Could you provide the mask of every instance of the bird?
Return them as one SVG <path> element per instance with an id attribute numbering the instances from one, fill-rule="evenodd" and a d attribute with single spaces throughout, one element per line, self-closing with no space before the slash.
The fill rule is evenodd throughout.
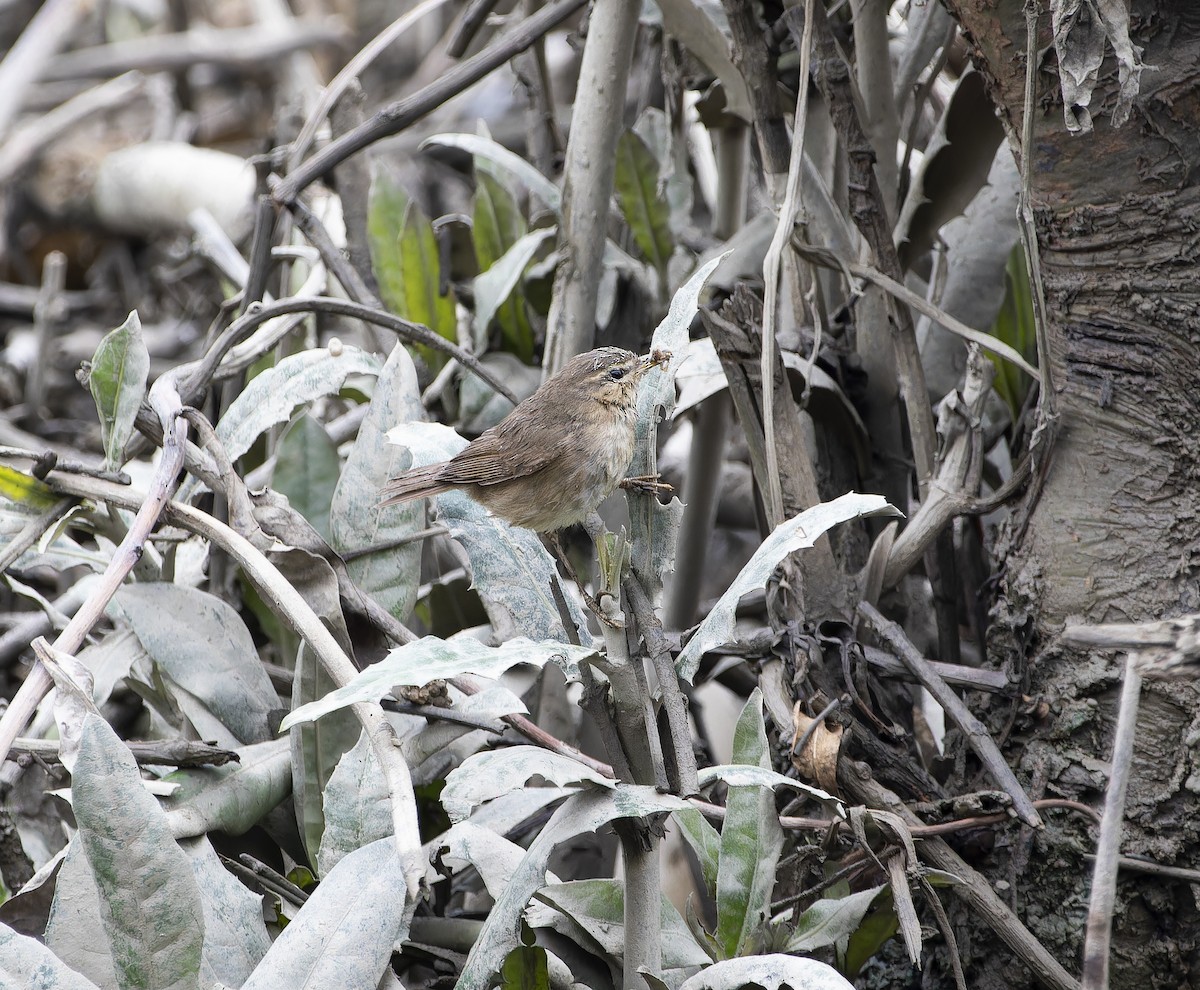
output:
<path id="1" fill-rule="evenodd" d="M 634 454 L 638 385 L 649 369 L 666 364 L 671 355 L 661 349 L 643 357 L 618 347 L 602 347 L 573 357 L 496 425 L 481 434 L 450 460 L 410 469 L 389 480 L 380 491 L 380 506 L 391 505 L 459 489 L 509 524 L 548 534 L 584 521 L 624 479 Z M 627 479 L 641 489 L 662 490 L 656 479 Z"/>

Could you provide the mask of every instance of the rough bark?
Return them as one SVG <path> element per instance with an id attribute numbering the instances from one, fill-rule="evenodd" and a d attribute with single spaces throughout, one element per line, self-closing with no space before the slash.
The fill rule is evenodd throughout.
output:
<path id="1" fill-rule="evenodd" d="M 1109 49 L 1092 106 L 1096 131 L 1074 137 L 1066 131 L 1047 11 L 1041 15 L 1031 188 L 1050 320 L 1049 341 L 1060 418 L 1045 484 L 1013 529 L 990 640 L 993 658 L 1024 667 L 1032 703 L 1016 713 L 1007 752 L 1036 797 L 1060 795 L 1100 804 L 1105 786 L 1121 667 L 1120 657 L 1062 648 L 1054 641 L 1065 620 L 1134 621 L 1200 611 L 1200 440 L 1200 250 L 1196 232 L 1200 227 L 1200 10 L 1191 4 L 1134 2 L 1130 24 L 1134 43 L 1145 47 L 1141 92 L 1128 124 L 1114 131 L 1107 116 L 1116 99 L 1117 70 Z M 1148 682 L 1138 729 L 1123 852 L 1193 869 L 1200 864 L 1197 753 L 1200 695 L 1193 682 Z M 1007 881 L 1017 912 L 1068 968 L 1078 972 L 1094 829 L 1058 817 L 1040 834 L 998 844 L 981 866 L 995 881 Z M 1170 988 L 1200 984 L 1200 930 L 1195 887 L 1123 874 L 1118 890 L 1111 987 Z M 1021 0 L 949 0 L 1011 138 L 1020 138 L 1023 111 L 1025 26 Z M 959 944 L 969 944 L 968 985 L 981 988 L 1033 986 L 978 925 Z M 1011 713 L 996 711 L 994 725 L 1001 726 Z"/>

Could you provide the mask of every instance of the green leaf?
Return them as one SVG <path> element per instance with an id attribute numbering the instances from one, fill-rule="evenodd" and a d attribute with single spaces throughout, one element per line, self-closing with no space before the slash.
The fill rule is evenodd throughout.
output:
<path id="1" fill-rule="evenodd" d="M 45 511 L 57 503 L 58 497 L 46 483 L 11 467 L 0 464 L 0 495 L 17 504 L 22 505 L 36 512 Z"/>
<path id="2" fill-rule="evenodd" d="M 622 213 L 643 256 L 656 270 L 665 284 L 668 262 L 674 250 L 670 227 L 670 208 L 658 191 L 659 163 L 642 138 L 629 129 L 619 137 L 616 150 L 615 193 Z"/>
<path id="3" fill-rule="evenodd" d="M 528 363 L 532 358 L 534 333 L 528 316 L 521 279 L 532 253 L 513 273 L 494 273 L 490 279 L 484 277 L 527 232 L 527 226 L 514 196 L 497 178 L 480 167 L 484 159 L 476 158 L 476 192 L 473 211 L 473 236 L 480 275 L 475 283 L 475 303 L 474 339 L 477 354 L 486 350 L 487 328 L 493 314 L 500 328 L 506 348 Z M 492 296 L 486 307 L 481 299 L 481 281 L 485 299 L 489 290 Z"/>
<path id="4" fill-rule="evenodd" d="M 534 166 L 488 137 L 466 133 L 445 133 L 426 138 L 420 145 L 421 149 L 434 145 L 458 148 L 475 156 L 477 170 L 484 168 L 495 177 L 506 174 L 518 179 L 536 197 L 557 214 L 561 208 L 561 194 L 557 187 Z M 478 159 L 482 159 L 488 164 L 482 165 Z"/>
<path id="5" fill-rule="evenodd" d="M 899 932 L 899 920 L 889 898 L 888 903 L 882 903 L 865 917 L 850 936 L 845 951 L 838 953 L 839 968 L 847 975 L 852 977 L 856 975 L 870 958 L 876 954 L 886 941 Z"/>
<path id="6" fill-rule="evenodd" d="M 717 928 L 715 937 L 721 957 L 726 959 L 758 952 L 767 940 L 766 929 L 777 864 L 783 843 L 783 834 L 775 809 L 774 794 L 770 788 L 755 786 L 731 786 L 726 801 L 726 817 L 722 827 L 717 880 Z M 770 769 L 770 756 L 764 724 L 761 691 L 756 688 L 746 703 L 735 728 L 733 748 L 734 758 L 742 763 Z"/>
<path id="7" fill-rule="evenodd" d="M 586 946 L 590 940 L 599 946 L 611 960 L 620 960 L 624 954 L 626 945 L 624 922 L 625 885 L 622 879 L 588 879 L 548 885 L 537 893 L 534 901 L 526 911 L 527 923 L 534 928 L 550 927 L 564 935 L 574 944 Z M 705 965 L 711 960 L 691 935 L 684 920 L 668 898 L 661 894 L 660 918 L 662 967 L 668 970 Z"/>
<path id="8" fill-rule="evenodd" d="M 862 516 L 901 514 L 881 496 L 850 492 L 834 500 L 815 506 L 780 524 L 762 544 L 699 626 L 677 658 L 679 676 L 690 683 L 705 650 L 733 641 L 735 637 L 734 612 L 742 596 L 765 585 L 776 565 L 789 554 L 797 550 L 811 547 L 820 536 L 834 525 Z"/>
<path id="9" fill-rule="evenodd" d="M 709 895 L 715 899 L 720 852 L 720 835 L 698 810 L 692 808 L 675 813 L 674 818 L 682 835 L 696 855 Z"/>
<path id="10" fill-rule="evenodd" d="M 816 949 L 836 944 L 850 938 L 856 932 L 882 891 L 886 889 L 887 885 L 881 885 L 840 898 L 824 898 L 811 905 L 797 920 L 795 928 L 789 937 L 786 946 L 787 952 L 811 952 Z"/>
<path id="11" fill-rule="evenodd" d="M 732 763 L 771 769 L 770 751 L 766 733 L 763 711 L 763 700 L 761 688 L 755 687 L 745 704 L 736 723 L 732 744 Z"/>
<path id="12" fill-rule="evenodd" d="M 528 316 L 522 280 L 526 271 L 543 242 L 555 233 L 553 229 L 542 228 L 525 235 L 512 244 L 498 260 L 476 277 L 474 284 L 476 308 L 474 320 L 474 337 L 477 347 L 482 347 L 487 338 L 487 327 L 494 315 L 499 323 L 506 348 L 526 362 L 532 361 L 534 334 Z"/>
<path id="13" fill-rule="evenodd" d="M 1018 243 L 1012 250 L 1006 268 L 1007 293 L 991 330 L 993 336 L 1015 349 L 1032 364 L 1037 362 L 1036 331 L 1030 282 L 1023 247 Z M 1015 423 L 1031 385 L 1030 378 L 1009 362 L 1001 359 L 989 351 L 987 355 L 996 367 L 993 387 L 1008 406 Z"/>
<path id="14" fill-rule="evenodd" d="M 440 260 L 436 236 L 430 221 L 391 176 L 379 169 L 373 177 L 368 206 L 368 237 L 373 267 L 383 300 L 392 312 L 410 321 L 424 325 L 449 341 L 457 341 L 457 320 L 453 296 L 449 291 L 443 296 Z M 439 368 L 446 363 L 446 355 L 421 345 L 414 348 L 433 369 Z"/>
<path id="15" fill-rule="evenodd" d="M 340 464 L 336 447 L 323 425 L 313 416 L 304 414 L 286 429 L 276 448 L 276 458 L 271 485 L 274 489 L 287 497 L 291 507 L 300 513 L 328 543 L 331 539 L 329 516 L 333 497 L 340 471 Z"/>
<path id="16" fill-rule="evenodd" d="M 522 945 L 515 948 L 509 953 L 501 967 L 499 985 L 504 990 L 549 990 L 550 985 L 546 950 L 537 946 Z"/>
<path id="17" fill-rule="evenodd" d="M 142 336 L 140 320 L 136 310 L 130 313 L 125 322 L 102 339 L 92 359 L 89 374 L 89 387 L 98 409 L 106 466 L 114 469 L 120 466 L 125 445 L 132 434 L 137 413 L 145 394 L 149 371 L 149 355 Z"/>

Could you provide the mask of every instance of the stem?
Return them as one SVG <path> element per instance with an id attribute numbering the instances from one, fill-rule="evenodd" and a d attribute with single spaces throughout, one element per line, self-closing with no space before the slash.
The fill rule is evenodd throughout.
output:
<path id="1" fill-rule="evenodd" d="M 562 367 L 571 357 L 589 350 L 594 344 L 597 295 L 607 237 L 607 225 L 614 184 L 616 144 L 622 130 L 626 90 L 641 7 L 639 0 L 596 0 L 592 10 L 587 40 L 582 59 L 564 167 L 564 190 L 559 242 L 562 248 L 548 323 L 548 336 L 543 364 L 548 375 Z"/>

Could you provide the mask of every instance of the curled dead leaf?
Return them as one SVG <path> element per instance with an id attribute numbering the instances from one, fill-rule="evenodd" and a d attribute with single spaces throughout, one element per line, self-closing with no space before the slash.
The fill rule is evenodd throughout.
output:
<path id="1" fill-rule="evenodd" d="M 797 702 L 793 712 L 794 731 L 792 743 L 792 760 L 795 768 L 803 778 L 832 794 L 838 795 L 836 768 L 844 727 L 835 723 L 831 727 L 827 721 L 818 722 L 805 714 Z M 797 753 L 797 745 L 804 739 L 802 748 Z"/>

